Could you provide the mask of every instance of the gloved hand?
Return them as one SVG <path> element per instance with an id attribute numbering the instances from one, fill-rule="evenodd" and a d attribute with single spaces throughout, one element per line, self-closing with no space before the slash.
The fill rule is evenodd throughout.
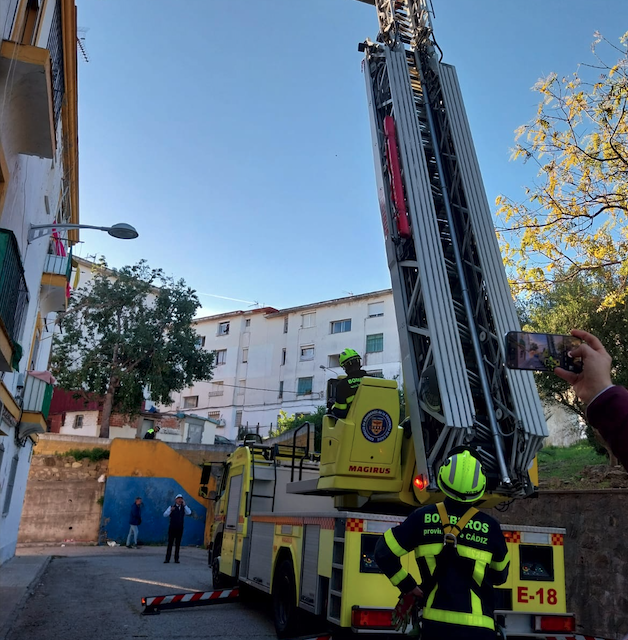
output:
<path id="1" fill-rule="evenodd" d="M 392 615 L 392 622 L 396 630 L 405 633 L 408 626 L 417 627 L 420 618 L 419 614 L 422 606 L 423 592 L 417 587 L 410 592 L 401 595 Z"/>

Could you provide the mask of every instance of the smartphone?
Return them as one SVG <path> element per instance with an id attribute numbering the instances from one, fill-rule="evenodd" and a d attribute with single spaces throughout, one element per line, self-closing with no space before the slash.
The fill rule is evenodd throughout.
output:
<path id="1" fill-rule="evenodd" d="M 578 373 L 582 372 L 582 362 L 580 358 L 573 359 L 569 354 L 571 350 L 579 346 L 583 341 L 570 335 L 521 332 L 509 332 L 506 336 L 506 366 L 511 369 L 542 371 L 552 371 L 556 366 L 571 372 Z"/>

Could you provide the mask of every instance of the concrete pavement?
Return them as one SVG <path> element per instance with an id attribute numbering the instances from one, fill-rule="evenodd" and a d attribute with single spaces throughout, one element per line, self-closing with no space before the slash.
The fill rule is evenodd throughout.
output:
<path id="1" fill-rule="evenodd" d="M 137 549 L 127 549 L 123 547 L 66 544 L 53 546 L 22 546 L 17 549 L 16 556 L 0 567 L 0 640 L 13 636 L 11 632 L 31 597 L 41 585 L 43 576 L 52 559 L 57 558 L 95 558 L 101 556 L 109 557 L 112 561 L 123 562 L 129 570 L 130 580 L 134 580 L 136 564 L 139 578 L 146 563 L 154 569 L 162 566 L 170 579 L 164 582 L 160 580 L 136 580 L 145 584 L 142 590 L 143 595 L 211 589 L 211 574 L 206 563 L 207 554 L 206 550 L 194 547 L 181 549 L 181 564 L 162 565 L 166 547 L 141 547 Z M 139 598 L 135 605 L 139 608 Z"/>

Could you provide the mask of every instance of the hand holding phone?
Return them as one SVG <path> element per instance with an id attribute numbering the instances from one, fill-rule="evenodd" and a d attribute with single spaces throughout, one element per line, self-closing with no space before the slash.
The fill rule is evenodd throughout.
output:
<path id="1" fill-rule="evenodd" d="M 582 359 L 580 355 L 572 356 L 572 352 L 582 344 L 582 340 L 575 336 L 569 335 L 522 332 L 509 332 L 506 337 L 506 366 L 512 369 L 542 371 L 554 371 L 555 368 L 559 367 L 568 372 L 579 374 L 582 370 Z"/>

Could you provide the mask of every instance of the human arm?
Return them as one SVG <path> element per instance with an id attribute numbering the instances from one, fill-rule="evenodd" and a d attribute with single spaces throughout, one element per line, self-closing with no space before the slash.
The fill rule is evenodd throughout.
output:
<path id="1" fill-rule="evenodd" d="M 628 470 L 628 391 L 622 387 L 612 385 L 611 370 L 612 359 L 598 338 L 587 332 L 573 329 L 572 334 L 586 342 L 570 352 L 573 357 L 581 357 L 583 362 L 582 373 L 576 374 L 559 368 L 555 369 L 555 373 L 570 384 L 582 402 L 588 405 L 586 413 L 589 423 L 599 432 L 621 464 Z"/>
<path id="2" fill-rule="evenodd" d="M 185 515 L 189 516 L 192 513 L 190 508 L 185 504 L 184 503 L 184 507 Z"/>
<path id="3" fill-rule="evenodd" d="M 415 580 L 402 566 L 400 558 L 408 553 L 418 546 L 420 533 L 422 528 L 418 514 L 416 510 L 400 525 L 389 530 L 378 540 L 375 550 L 375 560 L 378 566 L 394 586 L 398 587 L 402 593 L 406 594 L 411 592 L 419 598 L 423 595 Z"/>
<path id="4" fill-rule="evenodd" d="M 172 509 L 172 506 L 170 506 L 164 511 L 163 516 L 164 517 L 169 517 L 171 513 Z"/>
<path id="5" fill-rule="evenodd" d="M 506 582 L 509 570 L 510 558 L 505 538 L 498 523 L 496 522 L 491 527 L 491 534 L 493 538 L 492 545 L 492 558 L 486 571 L 486 578 L 489 583 L 493 585 L 500 585 Z"/>

